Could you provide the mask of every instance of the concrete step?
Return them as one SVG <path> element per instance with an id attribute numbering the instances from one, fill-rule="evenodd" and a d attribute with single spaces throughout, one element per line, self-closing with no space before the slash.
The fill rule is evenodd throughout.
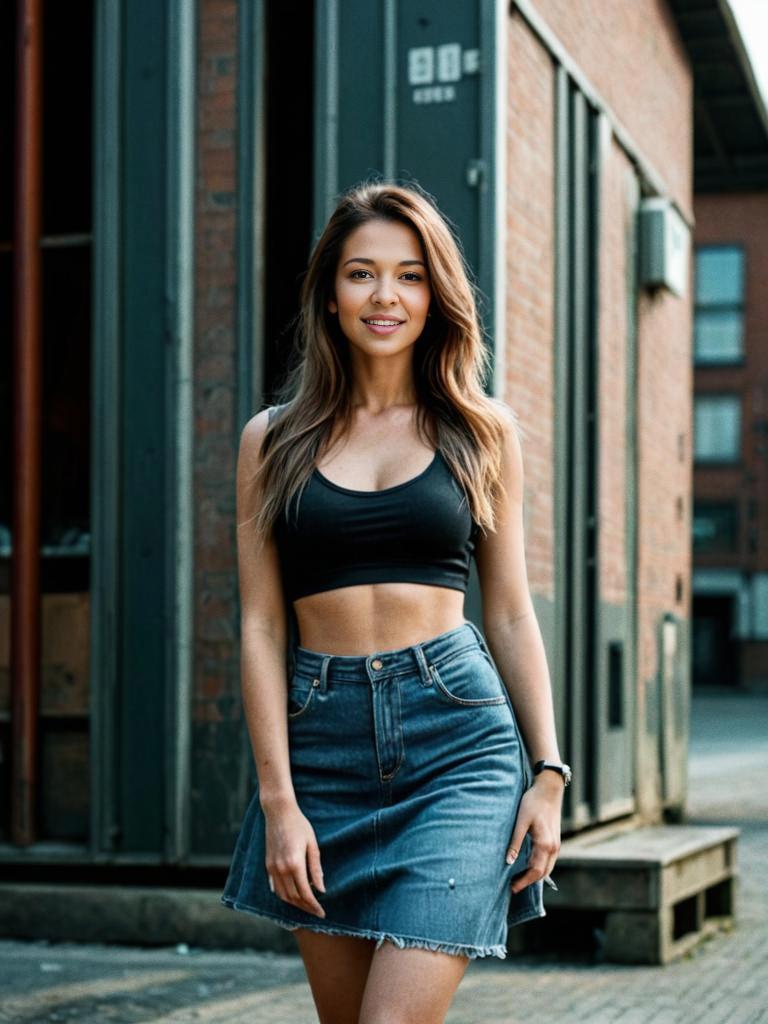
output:
<path id="1" fill-rule="evenodd" d="M 296 941 L 291 933 L 270 921 L 245 913 L 234 913 L 220 903 L 220 890 L 140 886 L 28 883 L 0 883 L 0 936 L 5 938 L 160 946 L 183 944 L 193 947 L 216 949 L 249 949 L 287 953 L 297 953 Z"/>
<path id="2" fill-rule="evenodd" d="M 734 916 L 738 828 L 683 825 L 642 826 L 590 839 L 589 832 L 563 841 L 552 874 L 559 891 L 546 890 L 546 907 L 556 915 L 560 910 L 604 913 L 604 959 L 624 963 L 663 964 L 678 958 L 716 929 L 732 927 Z"/>

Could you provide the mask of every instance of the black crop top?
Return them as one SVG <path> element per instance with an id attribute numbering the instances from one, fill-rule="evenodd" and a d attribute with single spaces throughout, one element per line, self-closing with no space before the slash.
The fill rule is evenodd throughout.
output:
<path id="1" fill-rule="evenodd" d="M 414 478 L 379 491 L 357 491 L 335 484 L 315 468 L 297 504 L 295 494 L 275 521 L 274 535 L 280 559 L 285 597 L 291 602 L 308 595 L 345 586 L 382 582 L 416 582 L 466 591 L 471 561 L 479 529 L 470 512 L 462 490 L 438 448 L 429 466 Z"/>

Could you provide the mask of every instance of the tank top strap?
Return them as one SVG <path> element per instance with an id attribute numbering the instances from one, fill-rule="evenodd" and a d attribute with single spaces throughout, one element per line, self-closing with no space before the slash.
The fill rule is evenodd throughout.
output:
<path id="1" fill-rule="evenodd" d="M 281 410 L 287 407 L 288 402 L 283 404 L 275 405 L 268 408 L 268 426 L 271 425 L 276 414 Z"/>

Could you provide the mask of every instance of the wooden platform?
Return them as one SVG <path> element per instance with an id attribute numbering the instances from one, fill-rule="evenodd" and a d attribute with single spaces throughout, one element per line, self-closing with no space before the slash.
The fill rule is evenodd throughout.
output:
<path id="1" fill-rule="evenodd" d="M 664 964 L 682 955 L 710 932 L 733 922 L 738 828 L 685 825 L 644 826 L 591 840 L 588 833 L 562 841 L 552 876 L 560 891 L 545 889 L 546 909 L 605 911 L 605 960 L 626 963 Z"/>

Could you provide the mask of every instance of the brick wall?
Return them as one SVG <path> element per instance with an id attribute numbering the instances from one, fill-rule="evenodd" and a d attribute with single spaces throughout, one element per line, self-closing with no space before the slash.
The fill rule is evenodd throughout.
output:
<path id="1" fill-rule="evenodd" d="M 730 469 L 697 468 L 695 475 L 695 490 L 697 497 L 735 498 L 740 501 L 741 547 L 739 556 L 697 555 L 697 565 L 740 565 L 745 571 L 768 572 L 768 421 L 768 347 L 765 340 L 768 326 L 768 193 L 696 195 L 696 244 L 740 244 L 745 250 L 745 364 L 737 367 L 697 369 L 695 376 L 696 392 L 716 391 L 736 392 L 742 396 L 742 464 Z M 746 524 L 756 532 L 756 552 L 749 549 Z M 749 500 L 757 502 L 756 515 L 749 519 Z"/>
<path id="2" fill-rule="evenodd" d="M 509 25 L 508 218 L 508 336 L 506 396 L 526 427 L 526 547 L 532 591 L 549 600 L 554 599 L 554 297 L 553 60 L 514 6 Z M 668 610 L 687 620 L 690 613 L 691 425 L 691 301 L 662 292 L 637 296 L 638 476 L 638 657 L 635 700 L 639 738 L 636 770 L 638 810 L 649 819 L 659 814 L 657 709 L 646 705 L 656 694 L 659 619 Z M 598 0 L 537 0 L 534 6 L 578 70 L 597 91 L 684 212 L 691 212 L 692 76 L 676 28 L 664 3 L 644 0 L 629 5 Z M 639 184 L 631 159 L 609 131 L 603 138 L 600 168 L 599 339 L 599 547 L 600 601 L 620 609 L 627 601 L 627 396 L 626 392 L 629 310 L 633 300 L 627 259 Z"/>
<path id="3" fill-rule="evenodd" d="M 600 93 L 684 210 L 690 212 L 692 205 L 692 79 L 685 49 L 665 0 L 633 0 L 630 4 L 612 0 L 535 0 L 536 9 L 567 50 L 571 58 Z"/>
<path id="4" fill-rule="evenodd" d="M 518 414 L 524 431 L 526 560 L 531 589 L 548 600 L 554 600 L 554 345 L 554 168 L 553 151 L 554 83 L 551 61 L 519 17 L 509 20 L 509 55 L 507 146 L 508 165 L 507 206 L 507 338 L 505 399 Z"/>
<path id="5" fill-rule="evenodd" d="M 232 779 L 237 776 L 228 756 L 238 757 L 241 720 L 240 706 L 234 481 L 237 440 L 235 419 L 237 366 L 236 327 L 237 49 L 238 18 L 236 0 L 200 0 L 198 7 L 198 100 L 195 256 L 195 333 L 194 374 L 195 437 L 194 470 L 195 556 L 194 680 L 192 702 L 193 783 L 192 804 L 193 850 L 220 852 L 230 837 L 228 831 L 217 837 L 209 832 L 214 820 L 210 807 L 230 808 L 218 820 L 223 828 L 242 814 L 243 792 L 233 792 Z"/>

